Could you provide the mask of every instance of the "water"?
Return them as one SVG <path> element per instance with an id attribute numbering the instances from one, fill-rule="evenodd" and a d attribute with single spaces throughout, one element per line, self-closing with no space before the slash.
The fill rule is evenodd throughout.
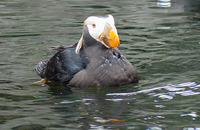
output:
<path id="1" fill-rule="evenodd" d="M 200 129 L 200 90 L 200 72 L 199 58 L 200 52 L 200 39 L 199 35 L 200 25 L 200 0 L 147 0 L 133 1 L 129 0 L 117 1 L 101 1 L 97 0 L 93 1 L 43 0 L 38 1 L 26 0 L 1 0 L 0 3 L 0 107 L 0 128 L 3 129 L 107 129 L 144 129 L 149 130 L 178 129 L 189 130 Z M 58 45 L 69 45 L 78 41 L 81 35 L 82 27 L 82 23 L 88 16 L 95 15 L 104 15 L 111 14 L 115 17 L 116 24 L 121 40 L 120 50 L 138 70 L 140 74 L 140 83 L 114 88 L 94 88 L 80 89 L 74 88 L 70 89 L 63 85 L 55 85 L 35 86 L 31 84 L 39 79 L 35 72 L 33 67 L 41 60 L 50 58 L 55 52 L 50 49 L 51 46 Z"/>

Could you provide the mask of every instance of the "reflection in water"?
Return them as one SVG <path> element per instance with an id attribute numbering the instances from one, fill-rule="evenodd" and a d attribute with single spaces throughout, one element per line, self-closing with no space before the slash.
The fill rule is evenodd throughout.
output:
<path id="1" fill-rule="evenodd" d="M 171 7 L 171 0 L 157 0 L 157 7 Z"/>
<path id="2" fill-rule="evenodd" d="M 193 111 L 191 113 L 183 114 L 180 115 L 183 116 L 189 116 L 193 117 L 193 119 L 194 121 L 196 117 L 198 117 L 200 116 L 196 114 L 198 113 Z"/>
<path id="3" fill-rule="evenodd" d="M 60 83 L 51 83 L 47 85 L 49 88 L 50 93 L 53 95 L 68 95 L 72 93 L 72 91 L 69 87 L 64 84 Z"/>
<path id="4" fill-rule="evenodd" d="M 197 111 L 187 108 L 190 107 L 190 102 L 193 102 L 194 98 L 191 97 L 200 94 L 199 89 L 199 85 L 194 82 L 187 82 L 174 85 L 170 85 L 148 89 L 137 90 L 133 92 L 124 93 L 125 90 L 115 93 L 112 88 L 108 89 L 105 91 L 102 89 L 98 90 L 94 89 L 89 89 L 85 90 L 73 89 L 74 93 L 70 97 L 72 98 L 68 99 L 60 100 L 55 107 L 56 113 L 63 113 L 65 110 L 77 113 L 71 117 L 72 121 L 74 120 L 82 124 L 78 127 L 84 129 L 95 128 L 93 129 L 102 128 L 124 128 L 130 129 L 133 127 L 129 124 L 135 122 L 136 124 L 142 121 L 153 122 L 159 120 L 165 121 L 169 121 L 173 124 L 170 120 L 174 117 L 179 118 L 186 118 L 191 117 L 191 120 L 199 122 L 199 114 Z M 79 99 L 78 100 L 76 94 L 80 94 Z M 183 101 L 187 98 L 182 97 L 190 97 L 186 99 L 189 101 Z M 186 109 L 181 109 L 184 107 Z"/>
<path id="5" fill-rule="evenodd" d="M 172 100 L 175 95 L 188 96 L 199 95 L 200 93 L 198 90 L 200 86 L 200 84 L 198 85 L 194 82 L 185 82 L 187 83 L 183 83 L 175 85 L 170 84 L 165 86 L 152 88 L 138 91 L 137 92 L 121 93 L 109 93 L 106 95 L 110 95 L 114 96 L 112 95 L 120 96 L 118 95 L 125 96 L 134 95 L 144 93 L 146 93 L 152 96 L 161 98 L 162 99 L 168 99 Z M 163 89 L 167 90 L 167 92 L 163 93 L 156 93 L 153 91 L 159 91 L 159 92 Z"/>

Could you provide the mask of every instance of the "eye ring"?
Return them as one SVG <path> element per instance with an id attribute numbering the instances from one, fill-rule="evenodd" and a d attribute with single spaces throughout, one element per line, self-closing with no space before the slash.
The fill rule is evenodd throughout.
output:
<path id="1" fill-rule="evenodd" d="M 95 28 L 96 28 L 96 24 L 92 24 L 92 27 Z"/>

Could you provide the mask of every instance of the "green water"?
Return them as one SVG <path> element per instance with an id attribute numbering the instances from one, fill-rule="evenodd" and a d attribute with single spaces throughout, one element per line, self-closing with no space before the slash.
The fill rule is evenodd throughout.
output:
<path id="1" fill-rule="evenodd" d="M 1 130 L 12 129 L 22 130 L 49 129 L 55 130 L 68 129 L 124 129 L 149 130 L 176 129 L 191 130 L 200 129 L 200 57 L 200 0 L 146 0 L 101 1 L 99 0 L 91 1 L 47 0 L 42 0 L 38 1 L 28 0 L 0 0 L 0 108 L 0 126 Z M 120 50 L 136 68 L 140 74 L 140 83 L 114 88 L 70 89 L 63 85 L 37 86 L 31 84 L 40 79 L 34 71 L 34 66 L 40 61 L 50 58 L 55 52 L 50 49 L 51 46 L 58 45 L 70 45 L 76 43 L 79 39 L 81 35 L 83 21 L 89 16 L 94 15 L 104 15 L 111 14 L 115 17 L 116 26 L 121 40 Z M 115 122 L 111 120 L 119 119 Z"/>

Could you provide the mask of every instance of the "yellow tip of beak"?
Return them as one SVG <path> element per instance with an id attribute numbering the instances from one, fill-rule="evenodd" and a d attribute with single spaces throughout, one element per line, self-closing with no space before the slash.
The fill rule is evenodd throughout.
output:
<path id="1" fill-rule="evenodd" d="M 115 47 L 119 45 L 120 43 L 119 37 L 113 29 L 110 29 L 109 33 L 108 46 L 113 47 Z"/>
<path id="2" fill-rule="evenodd" d="M 119 37 L 116 31 L 115 32 L 113 28 L 112 30 L 112 27 L 108 24 L 106 24 L 106 25 L 103 32 L 99 37 L 99 39 L 103 41 L 104 44 L 108 47 L 115 47 L 119 45 L 120 43 Z"/>

